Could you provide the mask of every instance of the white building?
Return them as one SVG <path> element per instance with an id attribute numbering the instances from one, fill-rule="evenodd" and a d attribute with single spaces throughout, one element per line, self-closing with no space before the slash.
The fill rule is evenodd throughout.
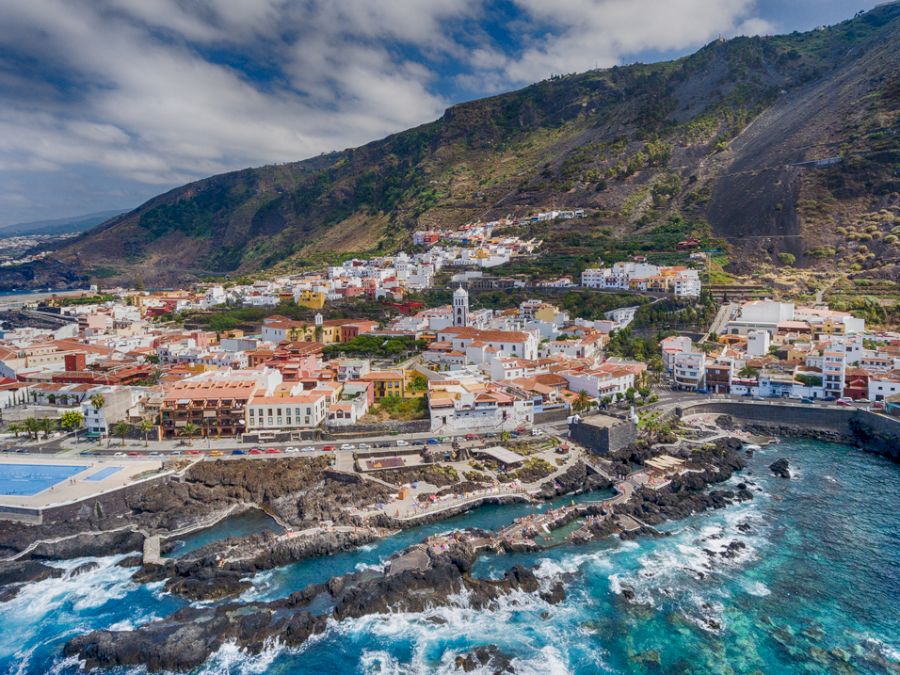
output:
<path id="1" fill-rule="evenodd" d="M 665 370 L 671 372 L 674 368 L 676 356 L 683 353 L 689 353 L 693 351 L 693 343 L 690 337 L 686 336 L 670 336 L 661 341 L 661 346 L 662 358 Z"/>
<path id="2" fill-rule="evenodd" d="M 248 431 L 313 428 L 322 423 L 326 419 L 329 392 L 313 390 L 308 392 L 285 396 L 254 396 L 247 402 L 245 419 Z"/>
<path id="3" fill-rule="evenodd" d="M 761 357 L 768 354 L 771 342 L 771 337 L 769 332 L 765 330 L 750 330 L 747 334 L 747 355 L 753 357 Z"/>
<path id="4" fill-rule="evenodd" d="M 883 401 L 889 397 L 900 393 L 900 371 L 896 370 L 888 373 L 873 376 L 869 378 L 868 396 L 869 400 L 876 401 Z"/>
<path id="5" fill-rule="evenodd" d="M 469 301 L 468 292 L 461 286 L 453 292 L 453 325 L 457 327 L 464 327 L 469 325 Z"/>
<path id="6" fill-rule="evenodd" d="M 706 358 L 704 352 L 682 352 L 674 356 L 673 365 L 673 378 L 677 387 L 685 389 L 695 389 L 702 388 L 704 382 L 706 366 Z"/>

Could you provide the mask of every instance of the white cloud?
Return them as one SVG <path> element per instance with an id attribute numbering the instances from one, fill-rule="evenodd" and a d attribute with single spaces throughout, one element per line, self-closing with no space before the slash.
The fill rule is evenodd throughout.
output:
<path id="1" fill-rule="evenodd" d="M 705 43 L 718 35 L 735 33 L 738 23 L 749 18 L 755 0 L 557 0 L 549 4 L 541 0 L 513 0 L 530 18 L 535 35 L 550 31 L 552 37 L 539 41 L 519 56 L 508 60 L 502 70 L 510 81 L 525 82 L 542 79 L 554 73 L 559 74 L 615 65 L 625 56 L 644 51 L 662 52 L 683 49 Z M 752 31 L 759 31 L 761 24 L 746 22 Z"/>
<path id="2" fill-rule="evenodd" d="M 327 151 L 356 145 L 436 118 L 449 102 L 442 93 L 454 85 L 474 94 L 488 94 L 559 73 L 611 65 L 642 51 L 687 49 L 723 34 L 770 32 L 771 26 L 755 15 L 752 0 L 512 0 L 521 12 L 510 27 L 517 34 L 516 46 L 502 48 L 478 24 L 492 9 L 486 0 L 0 0 L 0 173 L 64 171 L 82 199 L 85 188 L 101 191 L 102 173 L 125 194 L 127 183 L 165 186 L 234 168 L 300 159 Z M 452 74 L 442 84 L 438 74 L 447 63 Z M 146 196 L 147 188 L 134 188 L 135 201 Z"/>

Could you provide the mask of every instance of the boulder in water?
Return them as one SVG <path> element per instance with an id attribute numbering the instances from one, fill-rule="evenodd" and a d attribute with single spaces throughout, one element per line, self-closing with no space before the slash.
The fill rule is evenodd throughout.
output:
<path id="1" fill-rule="evenodd" d="M 515 669 L 512 665 L 512 659 L 494 644 L 477 647 L 466 654 L 456 657 L 454 664 L 456 668 L 465 672 L 482 671 L 486 669 L 492 673 L 516 673 Z"/>
<path id="2" fill-rule="evenodd" d="M 781 458 L 769 465 L 770 471 L 775 475 L 782 478 L 790 479 L 791 475 L 789 469 L 789 461 L 785 458 Z"/>

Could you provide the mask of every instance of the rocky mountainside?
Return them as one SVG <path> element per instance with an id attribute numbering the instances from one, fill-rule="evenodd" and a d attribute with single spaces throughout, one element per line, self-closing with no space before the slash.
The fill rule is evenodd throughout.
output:
<path id="1" fill-rule="evenodd" d="M 552 78 L 515 92 L 453 106 L 438 120 L 360 147 L 293 163 L 243 170 L 211 177 L 167 192 L 77 238 L 55 253 L 56 264 L 101 279 L 162 285 L 210 274 L 249 273 L 270 268 L 297 268 L 348 253 L 387 252 L 408 244 L 413 229 L 566 206 L 587 208 L 591 216 L 557 238 L 556 254 L 575 256 L 576 268 L 594 255 L 584 241 L 626 242 L 673 226 L 719 238 L 732 268 L 742 272 L 766 260 L 805 266 L 839 266 L 875 275 L 897 270 L 900 216 L 900 4 L 894 1 L 832 27 L 783 36 L 744 38 L 713 42 L 687 58 L 647 65 L 639 64 Z M 11 270 L 25 283 L 30 272 Z"/>

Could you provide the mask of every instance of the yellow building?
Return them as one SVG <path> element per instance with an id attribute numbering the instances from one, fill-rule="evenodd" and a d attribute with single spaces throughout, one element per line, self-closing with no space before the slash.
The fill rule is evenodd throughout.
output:
<path id="1" fill-rule="evenodd" d="M 303 290 L 298 297 L 296 303 L 297 305 L 312 309 L 321 309 L 325 306 L 326 297 L 325 293 L 316 291 L 307 290 Z"/>
<path id="2" fill-rule="evenodd" d="M 403 372 L 393 371 L 375 371 L 362 376 L 361 380 L 373 383 L 373 392 L 375 401 L 390 396 L 403 398 L 406 394 L 406 377 Z"/>

